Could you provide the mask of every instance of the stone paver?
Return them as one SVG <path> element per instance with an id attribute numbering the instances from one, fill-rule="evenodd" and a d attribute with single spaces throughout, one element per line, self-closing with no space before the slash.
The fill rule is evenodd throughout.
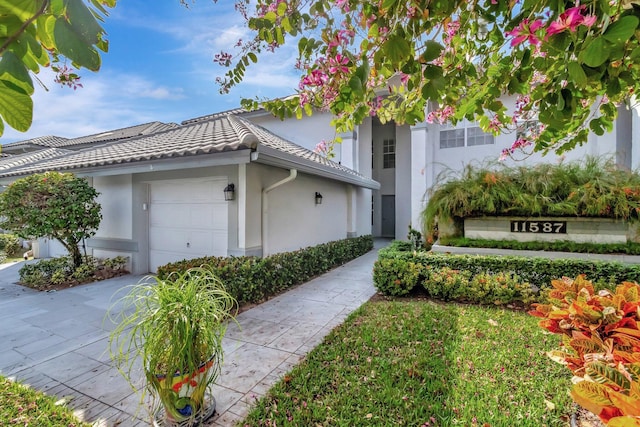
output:
<path id="1" fill-rule="evenodd" d="M 147 411 L 140 404 L 140 397 L 110 363 L 108 336 L 114 325 L 104 316 L 126 286 L 137 282 L 142 276 L 126 276 L 57 292 L 37 292 L 15 284 L 21 264 L 0 267 L 0 321 L 4 327 L 0 330 L 0 374 L 17 379 L 37 389 L 66 400 L 78 417 L 99 427 L 136 427 L 150 424 Z M 329 332 L 375 293 L 372 278 L 372 267 L 377 255 L 376 250 L 240 314 L 236 323 L 230 323 L 223 344 L 225 357 L 221 375 L 213 389 L 216 400 L 216 413 L 206 426 L 230 426 L 243 419 L 257 399 L 264 395 L 282 376 L 303 359 Z M 135 387 L 143 387 L 141 372 Z"/>

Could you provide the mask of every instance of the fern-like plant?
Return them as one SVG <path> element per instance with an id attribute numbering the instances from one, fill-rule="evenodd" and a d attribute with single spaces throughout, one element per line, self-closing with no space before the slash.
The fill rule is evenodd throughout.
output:
<path id="1" fill-rule="evenodd" d="M 580 405 L 599 416 L 610 427 L 640 427 L 640 284 L 625 281 L 613 292 L 603 290 L 596 293 L 593 284 L 582 275 L 574 279 L 566 278 L 552 281 L 552 288 L 548 292 L 548 304 L 534 304 L 530 314 L 543 318 L 539 325 L 551 332 L 562 335 L 562 350 L 550 351 L 549 356 L 554 360 L 567 366 L 575 374 L 575 384 L 571 391 L 572 398 Z"/>

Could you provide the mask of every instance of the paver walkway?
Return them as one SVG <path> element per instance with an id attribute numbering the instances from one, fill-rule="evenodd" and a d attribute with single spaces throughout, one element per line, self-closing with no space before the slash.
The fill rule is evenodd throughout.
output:
<path id="1" fill-rule="evenodd" d="M 137 282 L 142 276 L 125 276 L 58 292 L 38 292 L 15 285 L 20 264 L 0 270 L 0 353 L 0 374 L 15 378 L 49 394 L 68 399 L 68 404 L 80 418 L 100 426 L 135 427 L 149 425 L 146 410 L 139 410 L 139 398 L 111 364 L 108 352 L 108 335 L 113 326 L 104 316 L 111 304 L 112 296 L 125 286 Z M 222 373 L 213 391 L 217 401 L 217 412 L 207 426 L 230 426 L 244 418 L 254 400 L 262 395 L 324 338 L 326 334 L 375 293 L 372 278 L 372 266 L 377 257 L 377 249 L 365 255 L 247 311 L 237 317 L 239 327 L 231 322 L 223 343 L 225 355 Z M 384 245 L 386 241 L 377 241 L 376 247 Z"/>

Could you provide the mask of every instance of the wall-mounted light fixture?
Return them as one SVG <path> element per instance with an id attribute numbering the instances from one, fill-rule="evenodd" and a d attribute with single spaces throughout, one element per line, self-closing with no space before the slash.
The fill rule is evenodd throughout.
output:
<path id="1" fill-rule="evenodd" d="M 224 195 L 225 201 L 230 201 L 234 200 L 235 196 L 235 187 L 233 183 L 229 183 L 225 188 L 224 191 Z"/>
<path id="2" fill-rule="evenodd" d="M 318 205 L 322 204 L 322 201 L 323 197 L 319 192 L 315 192 L 315 204 Z"/>

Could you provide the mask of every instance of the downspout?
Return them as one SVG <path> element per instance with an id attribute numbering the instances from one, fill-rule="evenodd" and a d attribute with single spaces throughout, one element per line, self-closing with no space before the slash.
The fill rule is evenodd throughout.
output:
<path id="1" fill-rule="evenodd" d="M 262 225 L 261 229 L 262 247 L 262 252 L 264 258 L 268 253 L 268 193 L 276 188 L 296 179 L 297 175 L 297 169 L 290 169 L 290 173 L 289 176 L 281 180 L 262 190 Z"/>

